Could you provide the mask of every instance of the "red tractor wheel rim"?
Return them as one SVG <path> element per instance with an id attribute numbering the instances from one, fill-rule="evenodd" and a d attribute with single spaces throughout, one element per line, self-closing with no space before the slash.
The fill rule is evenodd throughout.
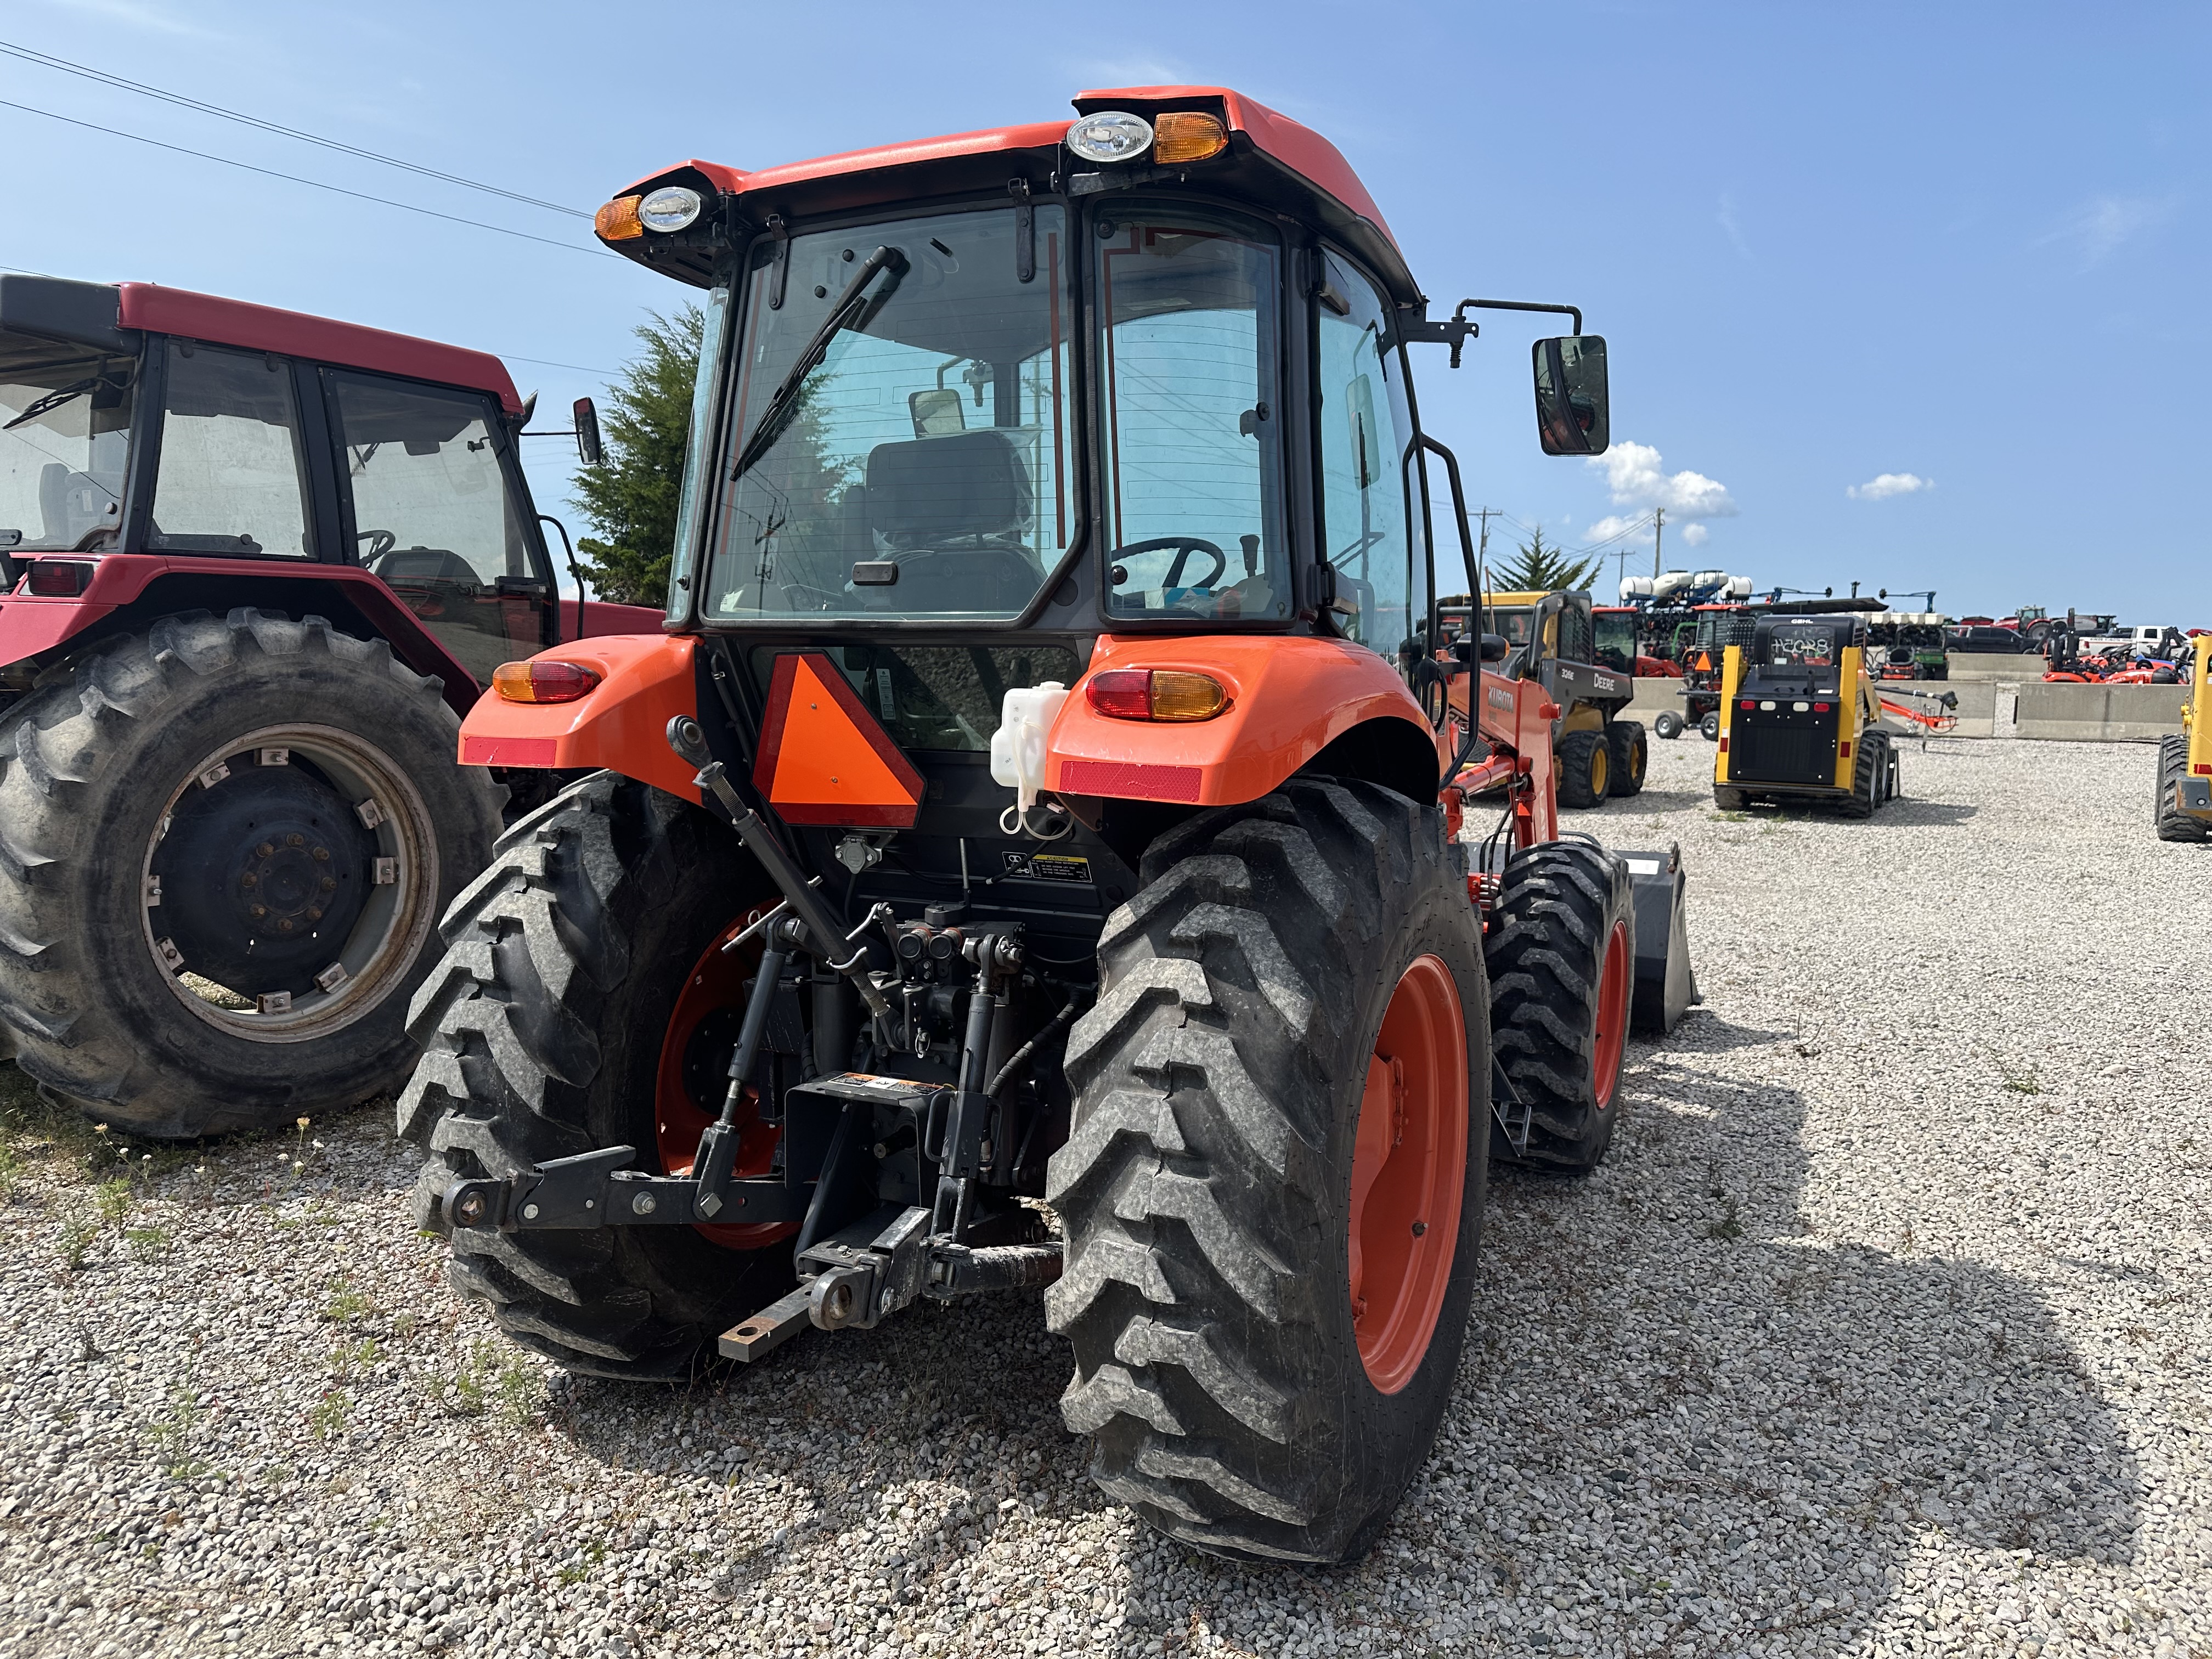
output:
<path id="1" fill-rule="evenodd" d="M 1607 941 L 1601 968 L 1593 1053 L 1593 1091 L 1599 1109 L 1608 1109 L 1616 1089 L 1625 1047 L 1633 965 L 1626 921 L 1616 922 Z"/>
<path id="2" fill-rule="evenodd" d="M 1450 1279 L 1461 1213 L 1467 1158 L 1468 1077 L 1463 1011 L 1453 975 L 1440 957 L 1425 954 L 1406 969 L 1388 1006 L 1369 1065 L 1354 1140 L 1349 1212 L 1348 1269 L 1355 1337 L 1366 1376 L 1379 1392 L 1394 1395 L 1409 1383 L 1429 1349 Z"/>
<path id="3" fill-rule="evenodd" d="M 733 920 L 708 945 L 687 975 L 665 1030 L 655 1079 L 655 1144 L 664 1173 L 684 1176 L 691 1170 L 701 1134 L 720 1113 L 729 1053 L 744 1002 L 744 987 L 757 969 L 762 952 L 757 941 L 726 953 L 721 947 L 732 936 L 766 911 L 760 906 Z M 757 1176 L 768 1174 L 779 1130 L 758 1119 L 754 1093 L 749 1088 L 742 1116 L 735 1176 Z M 732 1249 L 756 1249 L 795 1232 L 790 1224 L 698 1224 L 694 1231 L 714 1243 Z"/>

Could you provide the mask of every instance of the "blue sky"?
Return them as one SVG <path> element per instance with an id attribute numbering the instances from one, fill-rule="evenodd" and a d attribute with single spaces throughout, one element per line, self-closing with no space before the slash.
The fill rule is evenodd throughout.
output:
<path id="1" fill-rule="evenodd" d="M 1360 170 L 1440 312 L 1462 295 L 1576 301 L 1610 344 L 1616 453 L 1600 464 L 1545 459 L 1536 449 L 1525 383 L 1533 319 L 1492 317 L 1457 374 L 1434 348 L 1416 357 L 1426 424 L 1461 453 L 1476 500 L 1574 545 L 1667 506 L 1667 564 L 1729 568 L 1765 586 L 1936 588 L 1944 611 L 2002 614 L 2021 602 L 2122 611 L 2128 620 L 2212 626 L 2212 534 L 2204 520 L 2212 338 L 2207 207 L 2212 9 L 2200 5 L 1764 5 L 953 7 L 386 3 L 340 9 L 214 0 L 16 0 L 0 17 L 0 39 L 342 141 L 587 210 L 633 178 L 694 155 L 751 167 L 867 144 L 1060 114 L 1079 88 L 1175 80 L 1232 84 L 1327 133 Z M 625 264 L 278 181 L 13 110 L 0 110 L 0 264 L 93 280 L 157 280 L 491 349 L 556 413 L 626 359 L 637 319 L 684 292 Z M 0 57 L 0 100 L 587 247 L 583 222 L 477 194 Z M 568 517 L 562 443 L 532 442 L 540 505 Z M 1626 568 L 1650 569 L 1649 540 L 1630 538 Z"/>

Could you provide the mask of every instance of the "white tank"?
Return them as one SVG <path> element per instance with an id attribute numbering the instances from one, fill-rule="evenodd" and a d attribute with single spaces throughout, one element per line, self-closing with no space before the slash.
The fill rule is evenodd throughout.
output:
<path id="1" fill-rule="evenodd" d="M 1620 582 L 1619 598 L 1622 604 L 1630 605 L 1651 599 L 1655 594 L 1655 579 L 1639 577 L 1624 578 Z"/>
<path id="2" fill-rule="evenodd" d="M 1747 600 L 1752 595 L 1753 591 L 1751 578 L 1745 576 L 1736 575 L 1727 579 L 1723 592 L 1724 599 L 1732 601 Z"/>
<path id="3" fill-rule="evenodd" d="M 1653 598 L 1659 602 L 1671 601 L 1689 587 L 1692 579 L 1688 574 L 1681 571 L 1669 571 L 1653 580 Z"/>

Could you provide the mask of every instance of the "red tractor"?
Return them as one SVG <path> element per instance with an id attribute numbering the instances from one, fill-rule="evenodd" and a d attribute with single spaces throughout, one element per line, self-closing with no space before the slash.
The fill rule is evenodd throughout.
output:
<path id="1" fill-rule="evenodd" d="M 442 925 L 451 954 L 413 1006 L 426 1054 L 398 1115 L 432 1154 L 416 1193 L 422 1224 L 450 1235 L 452 1279 L 520 1341 L 581 1372 L 682 1378 L 705 1353 L 755 1361 L 802 1330 L 875 1326 L 918 1301 L 1038 1285 L 1075 1362 L 1062 1410 L 1104 1489 L 1172 1535 L 1231 1557 L 1339 1562 L 1368 1548 L 1420 1466 L 1445 1405 L 1473 1305 L 1489 1158 L 1587 1170 L 1612 1137 L 1626 1032 L 1671 1025 L 1692 997 L 1677 863 L 1558 835 L 1546 688 L 1491 672 L 1502 638 L 1442 639 L 1436 592 L 1485 591 L 1467 535 L 1432 541 L 1428 483 L 1460 494 L 1457 463 L 1417 422 L 1412 349 L 1466 343 L 1475 301 L 1435 321 L 1377 207 L 1326 139 L 1232 90 L 1158 87 L 1081 94 L 1077 115 L 752 172 L 692 161 L 640 182 L 599 213 L 606 246 L 703 292 L 708 313 L 667 629 L 544 653 L 508 670 L 464 725 L 464 753 L 504 764 L 604 768 L 516 828 Z M 1553 453 L 1592 455 L 1607 442 L 1603 343 L 1577 332 L 1534 346 L 1540 435 Z M 1498 817 L 1486 840 L 1458 834 L 1462 800 L 1493 789 Z"/>
<path id="2" fill-rule="evenodd" d="M 503 366 L 486 354 L 148 283 L 102 284 L 0 276 L 0 1038 L 46 1092 L 134 1133 L 174 1138 L 285 1123 L 398 1087 L 415 1058 L 402 1024 L 408 997 L 430 964 L 434 919 L 485 864 L 501 826 L 504 778 L 456 763 L 459 723 L 501 661 L 583 635 L 653 625 L 658 611 L 562 601 L 514 449 L 526 413 Z"/>

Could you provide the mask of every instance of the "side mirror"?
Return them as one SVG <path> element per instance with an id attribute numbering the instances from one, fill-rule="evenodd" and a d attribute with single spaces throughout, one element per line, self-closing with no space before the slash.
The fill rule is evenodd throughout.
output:
<path id="1" fill-rule="evenodd" d="M 1609 445 L 1609 410 L 1604 337 L 1579 335 L 1537 340 L 1532 349 L 1535 402 L 1540 438 L 1547 455 L 1593 456 L 1603 453 Z"/>
<path id="2" fill-rule="evenodd" d="M 583 465 L 593 466 L 601 465 L 604 460 L 604 448 L 599 421 L 593 399 L 586 397 L 577 399 L 573 405 L 574 424 L 580 460 Z"/>
<path id="3" fill-rule="evenodd" d="M 955 389 L 942 387 L 910 393 L 908 401 L 915 439 L 959 434 L 965 430 L 965 419 L 960 393 Z"/>

